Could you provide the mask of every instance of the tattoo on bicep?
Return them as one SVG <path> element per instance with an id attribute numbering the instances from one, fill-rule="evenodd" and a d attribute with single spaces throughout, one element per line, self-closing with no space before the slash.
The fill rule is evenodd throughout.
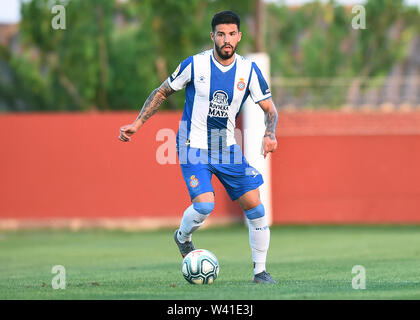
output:
<path id="1" fill-rule="evenodd" d="M 173 93 L 175 92 L 170 86 L 168 82 L 168 80 L 165 80 L 159 88 L 158 90 L 167 98 L 169 96 Z"/>
<path id="2" fill-rule="evenodd" d="M 152 115 L 156 113 L 161 104 L 165 101 L 168 96 L 175 92 L 169 85 L 167 79 L 160 87 L 154 90 L 146 100 L 137 118 L 138 119 L 142 119 L 143 123 L 149 119 Z"/>

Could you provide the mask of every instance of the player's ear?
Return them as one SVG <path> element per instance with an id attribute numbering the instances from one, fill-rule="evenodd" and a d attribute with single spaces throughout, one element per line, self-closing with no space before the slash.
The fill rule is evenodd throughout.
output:
<path id="1" fill-rule="evenodd" d="M 238 34 L 239 36 L 238 42 L 242 41 L 241 40 L 242 34 L 239 30 Z"/>
<path id="2" fill-rule="evenodd" d="M 214 33 L 212 32 L 210 32 L 211 39 L 214 41 Z"/>

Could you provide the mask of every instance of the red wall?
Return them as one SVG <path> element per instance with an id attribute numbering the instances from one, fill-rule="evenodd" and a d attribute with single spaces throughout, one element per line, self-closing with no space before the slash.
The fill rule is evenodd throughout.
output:
<path id="1" fill-rule="evenodd" d="M 127 113 L 51 114 L 6 114 L 0 116 L 0 145 L 1 149 L 0 170 L 0 219 L 77 218 L 95 218 L 180 217 L 189 203 L 189 197 L 178 164 L 161 165 L 156 162 L 156 151 L 163 142 L 155 140 L 158 130 L 165 128 L 177 129 L 180 113 L 159 112 L 135 135 L 131 143 L 122 143 L 117 138 L 120 125 L 132 122 L 138 113 Z M 278 223 L 405 223 L 420 222 L 420 116 L 416 114 L 380 114 L 298 113 L 294 114 L 280 114 L 278 133 L 278 149 L 272 158 L 273 202 L 273 222 Z M 237 203 L 232 203 L 215 177 L 213 181 L 216 192 L 216 205 L 213 218 L 240 217 L 242 213 Z"/>
<path id="2" fill-rule="evenodd" d="M 0 116 L 0 145 L 3 153 L 0 162 L 0 196 L 0 218 L 16 219 L 27 218 L 82 218 L 113 217 L 122 218 L 145 217 L 182 217 L 182 213 L 190 203 L 187 189 L 183 181 L 180 168 L 177 164 L 161 165 L 156 162 L 156 150 L 164 141 L 156 141 L 156 133 L 162 128 L 171 128 L 176 132 L 181 114 L 160 112 L 139 131 L 130 143 L 123 143 L 117 139 L 120 126 L 130 123 L 136 118 L 137 113 L 119 113 L 6 115 Z M 213 217 L 241 214 L 238 204 L 230 202 L 220 184 L 214 178 L 217 203 Z"/>
<path id="3" fill-rule="evenodd" d="M 368 113 L 310 112 L 308 113 L 282 114 L 279 121 L 278 134 L 278 150 L 272 160 L 273 186 L 273 199 L 274 223 L 420 223 L 420 113 Z"/>
<path id="4" fill-rule="evenodd" d="M 315 136 L 313 137 L 283 137 L 279 139 L 279 151 L 271 169 L 275 176 L 273 180 L 273 197 L 274 223 L 302 223 L 389 222 L 420 222 L 420 136 Z"/>

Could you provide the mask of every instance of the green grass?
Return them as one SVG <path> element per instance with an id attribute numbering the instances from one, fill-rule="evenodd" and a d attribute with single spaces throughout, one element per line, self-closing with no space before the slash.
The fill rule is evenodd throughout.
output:
<path id="1" fill-rule="evenodd" d="M 0 299 L 230 299 L 234 300 L 253 299 L 420 299 L 420 226 L 283 226 L 271 228 L 271 243 L 268 257 L 267 270 L 277 281 L 277 285 L 257 285 L 252 282 L 252 267 L 247 228 L 242 226 L 210 228 L 197 231 L 194 235 L 196 248 L 206 248 L 217 255 L 220 265 L 219 277 L 213 285 L 203 286 L 189 284 L 184 280 L 180 271 L 181 258 L 172 239 L 173 230 L 165 230 L 142 232 L 132 232 L 93 230 L 76 232 L 43 230 L 31 231 L 0 232 Z M 51 282 L 54 275 L 50 271 L 54 265 L 63 265 L 66 269 L 66 290 L 52 290 Z M 366 270 L 366 290 L 352 290 L 353 265 L 363 265 Z"/>

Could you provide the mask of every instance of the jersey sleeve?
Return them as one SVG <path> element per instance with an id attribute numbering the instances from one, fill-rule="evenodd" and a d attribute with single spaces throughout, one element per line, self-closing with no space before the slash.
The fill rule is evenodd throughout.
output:
<path id="1" fill-rule="evenodd" d="M 249 86 L 250 95 L 252 99 L 255 103 L 257 103 L 263 100 L 267 99 L 271 97 L 271 92 L 266 81 L 257 65 L 253 61 L 252 63 L 251 74 Z"/>
<path id="2" fill-rule="evenodd" d="M 188 58 L 181 62 L 176 69 L 168 79 L 168 82 L 171 88 L 176 91 L 183 89 L 191 80 L 192 78 L 192 67 L 193 59 L 192 57 L 188 57 Z"/>

